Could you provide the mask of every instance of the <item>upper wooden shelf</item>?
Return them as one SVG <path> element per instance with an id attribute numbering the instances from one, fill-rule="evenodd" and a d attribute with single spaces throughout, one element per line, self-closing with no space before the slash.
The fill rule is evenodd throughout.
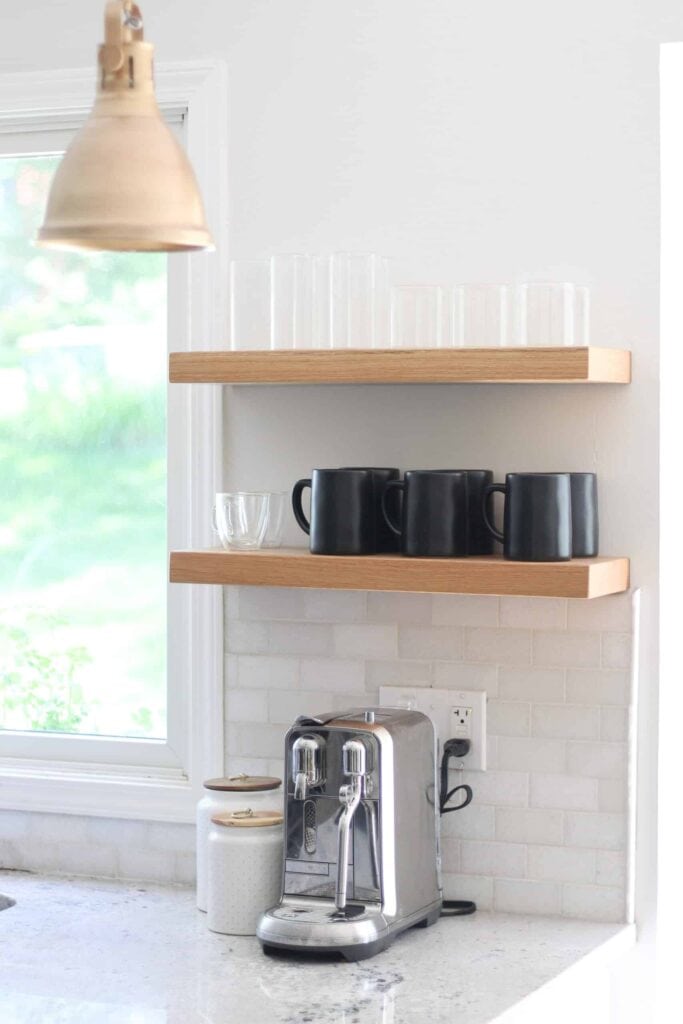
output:
<path id="1" fill-rule="evenodd" d="M 593 598 L 621 592 L 629 587 L 629 560 L 624 557 L 585 559 L 548 563 L 506 561 L 501 557 L 474 557 L 457 559 L 409 558 L 396 555 L 342 556 L 311 555 L 306 549 L 280 548 L 246 552 L 218 549 L 171 552 L 170 580 L 177 583 L 227 584 L 334 589 L 582 598 Z"/>
<path id="2" fill-rule="evenodd" d="M 170 381 L 181 383 L 266 384 L 375 384 L 420 383 L 599 383 L 628 384 L 631 379 L 631 354 L 628 350 L 590 347 L 403 349 L 387 350 L 358 349 L 338 350 L 248 351 L 183 352 L 170 355 Z"/>

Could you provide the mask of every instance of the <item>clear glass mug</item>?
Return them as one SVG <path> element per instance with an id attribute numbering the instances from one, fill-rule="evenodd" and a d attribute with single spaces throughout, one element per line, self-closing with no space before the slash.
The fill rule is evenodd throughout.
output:
<path id="1" fill-rule="evenodd" d="M 267 526 L 262 544 L 263 548 L 275 548 L 280 547 L 282 543 L 286 509 L 289 507 L 290 499 L 289 492 L 268 492 Z"/>
<path id="2" fill-rule="evenodd" d="M 213 508 L 213 526 L 221 541 L 223 547 L 241 550 L 251 550 L 260 548 L 263 544 L 268 524 L 268 512 L 270 495 L 266 492 L 232 492 L 216 494 L 216 502 Z"/>

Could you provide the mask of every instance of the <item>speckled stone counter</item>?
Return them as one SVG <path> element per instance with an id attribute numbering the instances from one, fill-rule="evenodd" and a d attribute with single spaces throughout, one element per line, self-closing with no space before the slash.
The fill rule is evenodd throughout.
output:
<path id="1" fill-rule="evenodd" d="M 192 890 L 79 879 L 49 878 L 14 872 L 0 872 L 0 892 L 16 900 L 16 905 L 0 913 L 0 1020 L 5 1024 L 279 1024 L 452 1024 L 485 1024 L 620 933 L 622 926 L 533 917 L 481 913 L 469 918 L 443 919 L 431 929 L 409 931 L 375 959 L 359 963 L 264 957 L 256 939 L 215 935 L 207 931 L 205 915 L 196 912 Z"/>

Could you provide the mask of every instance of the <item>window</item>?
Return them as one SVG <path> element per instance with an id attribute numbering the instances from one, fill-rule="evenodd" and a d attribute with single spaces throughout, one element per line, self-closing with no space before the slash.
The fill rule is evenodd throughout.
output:
<path id="1" fill-rule="evenodd" d="M 222 667 L 222 595 L 219 587 L 166 587 L 168 547 L 206 547 L 212 543 L 209 513 L 221 472 L 221 389 L 167 388 L 166 337 L 172 350 L 224 347 L 227 324 L 227 248 L 222 237 L 215 254 L 152 256 L 49 254 L 31 246 L 50 171 L 91 108 L 94 74 L 90 71 L 0 74 L 0 418 L 0 775 L 0 807 L 167 820 L 191 821 L 202 778 L 221 773 L 223 762 Z M 226 222 L 226 72 L 221 62 L 157 65 L 157 97 L 165 117 L 180 134 L 199 176 L 210 222 L 220 230 Z"/>
<path id="2" fill-rule="evenodd" d="M 3 481 L 0 491 L 0 725 L 2 729 L 166 739 L 166 256 L 158 254 L 67 253 L 37 248 L 32 243 L 42 217 L 50 181 L 60 159 L 56 155 L 0 157 L 0 459 Z"/>

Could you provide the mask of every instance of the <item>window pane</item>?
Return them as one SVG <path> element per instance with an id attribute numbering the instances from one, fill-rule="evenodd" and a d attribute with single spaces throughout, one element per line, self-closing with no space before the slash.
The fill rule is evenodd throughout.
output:
<path id="1" fill-rule="evenodd" d="M 136 737 L 166 737 L 166 257 L 153 254 L 74 254 L 43 250 L 32 246 L 58 157 L 0 158 L 0 727 Z"/>

